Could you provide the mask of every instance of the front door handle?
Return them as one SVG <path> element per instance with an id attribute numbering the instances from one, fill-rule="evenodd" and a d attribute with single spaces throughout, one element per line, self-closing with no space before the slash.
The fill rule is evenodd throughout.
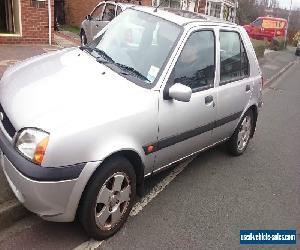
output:
<path id="1" fill-rule="evenodd" d="M 250 91 L 250 85 L 246 85 L 246 92 Z"/>

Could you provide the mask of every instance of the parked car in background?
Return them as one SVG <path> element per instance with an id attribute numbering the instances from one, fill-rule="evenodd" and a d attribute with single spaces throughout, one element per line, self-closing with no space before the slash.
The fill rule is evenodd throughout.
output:
<path id="1" fill-rule="evenodd" d="M 201 19 L 185 18 L 179 10 L 175 14 L 159 9 L 138 6 L 126 10 L 105 28 L 88 45 L 77 48 L 71 48 L 32 58 L 11 68 L 5 72 L 0 82 L 0 161 L 10 186 L 18 199 L 25 207 L 47 220 L 64 222 L 73 221 L 77 215 L 88 235 L 96 239 L 105 239 L 118 231 L 127 219 L 135 200 L 136 193 L 142 194 L 145 179 L 193 155 L 224 142 L 231 153 L 236 156 L 244 153 L 255 131 L 257 118 L 262 102 L 262 74 L 251 42 L 245 30 L 240 26 L 205 16 Z"/>
<path id="2" fill-rule="evenodd" d="M 135 5 L 123 3 L 118 3 L 110 1 L 103 1 L 98 4 L 90 14 L 86 16 L 86 19 L 82 22 L 80 32 L 81 44 L 84 45 L 93 40 L 94 36 L 100 31 L 111 21 L 123 11 L 127 8 Z"/>
<path id="3" fill-rule="evenodd" d="M 300 56 L 300 40 L 297 45 L 296 51 L 295 54 L 296 56 Z"/>
<path id="4" fill-rule="evenodd" d="M 275 37 L 281 37 L 285 36 L 285 32 L 287 27 L 287 20 L 282 18 L 268 17 L 258 17 L 255 21 L 248 25 L 244 25 L 244 27 L 251 38 L 261 40 L 266 40 L 270 41 Z"/>

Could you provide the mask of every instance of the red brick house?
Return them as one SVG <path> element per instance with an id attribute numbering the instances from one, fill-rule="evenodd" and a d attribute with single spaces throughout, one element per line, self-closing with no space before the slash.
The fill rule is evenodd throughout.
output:
<path id="1" fill-rule="evenodd" d="M 0 0 L 0 44 L 19 44 L 23 43 L 38 44 L 48 44 L 53 41 L 54 21 L 54 0 Z M 51 24 L 49 30 L 49 20 Z M 50 18 L 48 17 L 50 12 Z"/>

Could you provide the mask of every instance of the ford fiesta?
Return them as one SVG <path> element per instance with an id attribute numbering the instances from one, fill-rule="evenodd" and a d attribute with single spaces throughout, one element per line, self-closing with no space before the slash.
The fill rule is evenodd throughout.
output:
<path id="1" fill-rule="evenodd" d="M 254 133 L 261 101 L 262 77 L 253 48 L 245 30 L 240 26 L 182 12 L 141 7 L 134 7 L 123 12 L 105 27 L 91 43 L 79 48 L 71 48 L 32 58 L 12 67 L 5 72 L 0 83 L 0 132 L 1 164 L 10 186 L 18 199 L 26 208 L 47 220 L 65 222 L 73 221 L 76 214 L 89 235 L 97 239 L 107 238 L 120 229 L 131 211 L 137 193 L 142 193 L 144 179 L 177 162 L 224 141 L 233 155 L 241 155 L 246 149 L 250 139 Z"/>

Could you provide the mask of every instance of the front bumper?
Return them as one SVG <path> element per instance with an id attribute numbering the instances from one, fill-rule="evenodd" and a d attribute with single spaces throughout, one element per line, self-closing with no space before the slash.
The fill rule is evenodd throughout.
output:
<path id="1" fill-rule="evenodd" d="M 0 162 L 6 177 L 10 186 L 18 200 L 29 210 L 37 214 L 47 220 L 56 221 L 71 221 L 74 219 L 81 195 L 90 177 L 100 163 L 101 162 L 93 162 L 58 168 L 46 168 L 30 162 L 23 157 L 13 148 L 12 144 L 3 133 L 0 129 Z"/>
<path id="2" fill-rule="evenodd" d="M 69 201 L 70 196 L 74 187 L 76 183 L 77 179 L 61 181 L 57 182 L 40 182 L 32 180 L 26 177 L 19 172 L 7 158 L 5 155 L 2 155 L 2 160 L 1 164 L 3 167 L 4 172 L 10 186 L 18 200 L 29 210 L 37 214 L 42 217 L 45 216 L 52 216 L 62 214 L 64 213 L 66 208 Z"/>

